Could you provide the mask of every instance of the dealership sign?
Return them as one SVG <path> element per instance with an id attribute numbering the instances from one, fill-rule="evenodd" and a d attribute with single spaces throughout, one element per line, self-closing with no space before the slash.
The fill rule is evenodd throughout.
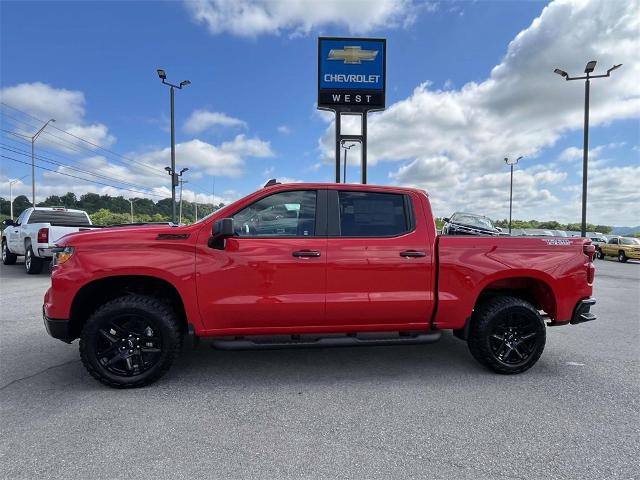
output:
<path id="1" fill-rule="evenodd" d="M 318 108 L 334 110 L 360 112 L 372 110 L 380 110 L 385 108 L 386 66 L 386 39 L 380 39 L 344 38 L 320 37 L 318 44 Z"/>

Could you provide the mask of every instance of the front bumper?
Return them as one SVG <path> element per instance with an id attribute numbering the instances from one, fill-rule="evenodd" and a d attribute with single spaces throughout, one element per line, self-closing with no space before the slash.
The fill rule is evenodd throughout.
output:
<path id="1" fill-rule="evenodd" d="M 589 321 L 595 320 L 597 318 L 596 315 L 590 312 L 591 307 L 596 304 L 595 298 L 589 297 L 578 302 L 576 306 L 570 323 L 575 324 L 583 323 Z"/>
<path id="2" fill-rule="evenodd" d="M 71 343 L 74 338 L 72 337 L 70 329 L 70 322 L 65 319 L 53 319 L 46 316 L 45 311 L 43 305 L 43 318 L 44 324 L 48 334 L 53 337 L 67 343 Z"/>

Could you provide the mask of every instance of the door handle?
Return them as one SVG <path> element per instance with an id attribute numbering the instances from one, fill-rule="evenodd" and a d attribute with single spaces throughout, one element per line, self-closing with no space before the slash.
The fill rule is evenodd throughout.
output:
<path id="1" fill-rule="evenodd" d="M 299 258 L 303 258 L 320 257 L 321 255 L 322 254 L 318 251 L 306 250 L 303 250 L 299 251 L 295 251 L 291 254 L 295 257 Z"/>
<path id="2" fill-rule="evenodd" d="M 404 251 L 400 252 L 400 256 L 403 257 L 408 257 L 412 258 L 417 257 L 426 257 L 426 252 L 413 250 L 406 250 L 408 251 Z"/>

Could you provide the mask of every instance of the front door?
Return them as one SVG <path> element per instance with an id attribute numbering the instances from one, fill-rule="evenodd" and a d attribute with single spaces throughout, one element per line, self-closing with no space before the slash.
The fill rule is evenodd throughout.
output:
<path id="1" fill-rule="evenodd" d="M 326 210 L 326 192 L 313 190 L 290 190 L 271 194 L 232 214 L 236 236 L 227 240 L 223 250 L 207 247 L 207 238 L 198 238 L 197 285 L 200 309 L 207 330 L 233 330 L 234 334 L 242 334 L 244 329 L 253 334 L 262 334 L 284 332 L 293 327 L 323 325 L 325 318 L 326 254 L 327 240 L 320 219 L 327 217 L 318 213 Z"/>
<path id="2" fill-rule="evenodd" d="M 365 326 L 369 330 L 390 330 L 406 328 L 427 328 L 434 308 L 432 277 L 434 265 L 433 253 L 430 248 L 433 242 L 428 233 L 418 195 L 364 191 L 341 191 L 329 190 L 329 235 L 327 267 L 327 325 L 338 325 L 357 330 L 357 326 Z"/>

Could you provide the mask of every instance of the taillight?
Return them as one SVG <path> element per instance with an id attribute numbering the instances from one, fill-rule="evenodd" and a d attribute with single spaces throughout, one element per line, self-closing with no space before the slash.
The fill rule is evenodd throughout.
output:
<path id="1" fill-rule="evenodd" d="M 37 235 L 37 239 L 38 243 L 48 243 L 49 239 L 49 229 L 47 228 L 41 228 L 40 230 L 39 228 Z"/>
<path id="2" fill-rule="evenodd" d="M 596 249 L 595 245 L 591 244 L 586 244 L 584 245 L 583 246 L 583 252 L 589 257 L 590 261 L 592 261 L 594 257 L 596 250 Z"/>

